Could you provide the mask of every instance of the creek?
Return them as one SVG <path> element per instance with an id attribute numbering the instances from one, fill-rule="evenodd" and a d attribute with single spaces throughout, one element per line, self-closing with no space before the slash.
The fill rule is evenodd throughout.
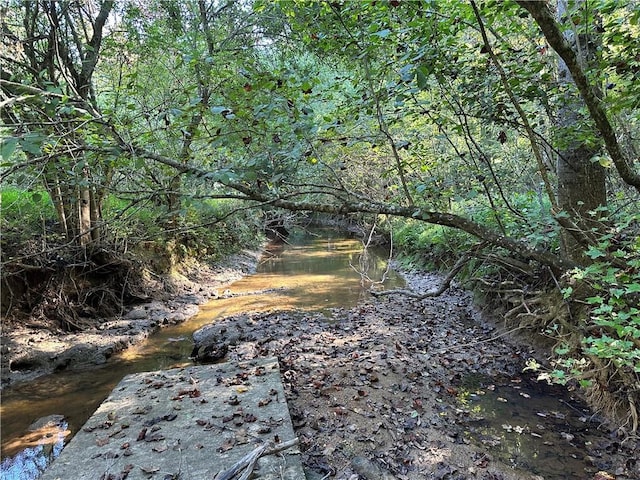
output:
<path id="1" fill-rule="evenodd" d="M 286 245 L 271 245 L 262 258 L 256 273 L 245 277 L 229 286 L 228 298 L 220 298 L 201 306 L 200 313 L 182 324 L 164 328 L 142 343 L 112 357 L 106 365 L 89 370 L 61 372 L 8 388 L 2 394 L 2 468 L 0 476 L 3 480 L 34 480 L 59 452 L 64 442 L 70 439 L 58 431 L 49 432 L 42 438 L 27 433 L 28 426 L 36 419 L 53 414 L 63 415 L 65 420 L 62 426 L 73 434 L 80 428 L 123 376 L 132 373 L 172 368 L 191 364 L 192 334 L 196 329 L 220 319 L 245 312 L 266 312 L 288 310 L 331 313 L 332 309 L 352 307 L 369 297 L 362 272 L 376 282 L 385 274 L 385 289 L 404 286 L 404 280 L 394 272 L 386 270 L 386 252 L 373 252 L 363 257 L 361 242 L 326 229 L 312 234 L 293 233 Z M 584 453 L 585 446 L 598 442 L 598 436 L 591 433 L 589 411 L 575 405 L 565 391 L 546 389 L 532 382 L 520 382 L 520 375 L 499 379 L 479 373 L 477 378 L 466 378 L 459 390 L 457 413 L 465 433 L 455 441 L 477 443 L 485 446 L 491 455 L 516 469 L 539 475 L 546 479 L 583 478 L 587 462 Z M 467 320 L 452 318 L 450 322 L 462 331 Z M 404 312 L 399 310 L 387 314 L 401 316 Z"/>

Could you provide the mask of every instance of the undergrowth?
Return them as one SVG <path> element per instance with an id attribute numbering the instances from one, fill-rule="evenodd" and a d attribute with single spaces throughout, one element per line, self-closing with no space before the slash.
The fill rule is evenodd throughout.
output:
<path id="1" fill-rule="evenodd" d="M 1 239 L 2 255 L 2 317 L 41 323 L 43 327 L 67 330 L 80 330 L 97 320 L 121 313 L 124 305 L 146 300 L 151 294 L 145 286 L 146 275 L 156 276 L 171 273 L 175 267 L 194 259 L 201 263 L 211 262 L 239 249 L 257 246 L 262 239 L 260 216 L 246 209 L 238 209 L 238 203 L 231 201 L 207 200 L 185 204 L 179 216 L 179 224 L 171 229 L 167 228 L 168 212 L 161 206 L 108 196 L 103 205 L 102 214 L 105 222 L 101 240 L 82 246 L 64 238 L 49 195 L 44 192 L 5 187 L 2 191 Z"/>

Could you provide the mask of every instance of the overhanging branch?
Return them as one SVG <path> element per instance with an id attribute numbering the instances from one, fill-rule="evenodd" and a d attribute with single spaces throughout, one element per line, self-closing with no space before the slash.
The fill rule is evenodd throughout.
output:
<path id="1" fill-rule="evenodd" d="M 558 271 L 565 271 L 576 266 L 574 263 L 545 250 L 531 247 L 526 243 L 504 235 L 471 220 L 456 214 L 431 211 L 421 207 L 396 205 L 378 202 L 361 196 L 350 199 L 343 199 L 338 203 L 311 201 L 301 198 L 306 192 L 288 193 L 286 198 L 276 193 L 258 190 L 246 183 L 216 180 L 219 184 L 243 194 L 249 199 L 292 211 L 308 211 L 341 215 L 355 213 L 383 214 L 411 219 L 461 230 L 494 246 L 501 247 L 526 259 L 537 261 Z M 213 177 L 212 172 L 201 168 L 181 163 L 170 158 L 151 152 L 139 147 L 131 147 L 131 151 L 141 157 L 157 161 L 174 168 L 183 173 L 189 173 L 197 177 L 204 178 Z"/>

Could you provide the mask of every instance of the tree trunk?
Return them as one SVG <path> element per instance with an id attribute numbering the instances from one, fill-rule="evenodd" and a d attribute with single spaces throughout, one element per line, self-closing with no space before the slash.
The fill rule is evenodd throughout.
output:
<path id="1" fill-rule="evenodd" d="M 90 207 L 91 215 L 90 213 L 91 221 L 91 238 L 94 243 L 99 243 L 102 239 L 102 229 L 101 225 L 102 219 L 101 203 L 95 189 L 92 188 L 90 191 Z"/>
<path id="2" fill-rule="evenodd" d="M 581 52 L 577 52 L 570 42 L 563 35 L 546 2 L 538 0 L 517 0 L 518 4 L 528 11 L 542 31 L 548 44 L 555 50 L 565 63 L 596 126 L 601 135 L 612 162 L 621 178 L 640 192 L 640 174 L 633 169 L 633 160 L 628 158 L 623 152 L 611 123 L 609 119 L 600 95 L 588 77 L 581 62 Z"/>
<path id="3" fill-rule="evenodd" d="M 89 183 L 88 167 L 84 167 L 82 172 L 83 178 L 82 186 L 78 188 L 78 195 L 77 199 L 78 205 L 78 225 L 79 229 L 78 234 L 80 245 L 88 245 L 92 240 L 91 228 L 92 224 L 91 219 L 91 197 Z"/>
<path id="4" fill-rule="evenodd" d="M 606 172 L 599 162 L 593 160 L 600 150 L 600 142 L 587 142 L 577 138 L 573 132 L 580 123 L 585 123 L 590 119 L 580 112 L 585 111 L 585 104 L 582 98 L 577 94 L 574 81 L 565 61 L 559 57 L 558 64 L 558 87 L 566 92 L 562 101 L 557 119 L 558 130 L 565 138 L 559 139 L 562 146 L 559 150 L 556 169 L 558 181 L 557 200 L 559 209 L 565 214 L 569 216 L 577 227 L 586 232 L 599 228 L 597 209 L 606 205 Z M 578 33 L 568 29 L 564 36 L 572 46 L 583 66 L 594 59 L 596 43 L 595 32 Z M 578 240 L 584 236 L 563 228 L 562 239 L 562 251 L 566 257 L 577 263 L 585 263 L 584 247 Z M 558 22 L 568 21 L 575 12 L 568 12 L 566 0 L 559 0 L 557 12 Z M 583 0 L 575 3 L 576 10 L 584 7 Z"/>
<path id="5" fill-rule="evenodd" d="M 45 174 L 44 180 L 45 186 L 50 195 L 56 211 L 65 240 L 70 241 L 71 238 L 67 215 L 65 209 L 65 205 L 64 196 L 60 185 L 60 181 L 56 173 L 51 183 Z"/>

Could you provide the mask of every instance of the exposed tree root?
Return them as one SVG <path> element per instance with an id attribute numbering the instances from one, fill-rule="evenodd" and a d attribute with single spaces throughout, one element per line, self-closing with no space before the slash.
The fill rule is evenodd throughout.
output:
<path id="1" fill-rule="evenodd" d="M 25 264 L 23 259 L 16 262 L 8 261 L 3 263 L 3 290 L 9 294 L 3 294 L 2 303 L 2 314 L 5 319 L 26 317 L 51 330 L 80 331 L 92 326 L 95 322 L 121 313 L 124 306 L 144 299 L 145 295 L 141 294 L 142 276 L 140 269 L 134 263 L 122 258 L 117 252 L 100 249 L 90 252 L 83 249 L 69 248 L 65 250 L 57 249 L 54 257 L 50 258 L 50 251 L 29 257 L 29 264 Z"/>
<path id="2" fill-rule="evenodd" d="M 507 325 L 526 328 L 542 337 L 551 338 L 555 343 L 551 351 L 555 353 L 558 346 L 567 352 L 563 358 L 552 352 L 550 358 L 552 364 L 564 358 L 584 359 L 589 363 L 571 376 L 569 383 L 586 380 L 591 384 L 584 388 L 585 398 L 594 410 L 601 413 L 628 432 L 634 433 L 638 431 L 639 423 L 638 405 L 640 401 L 640 376 L 635 372 L 617 367 L 612 360 L 606 363 L 602 359 L 587 354 L 583 347 L 584 339 L 591 335 L 602 335 L 603 327 L 590 324 L 584 320 L 588 313 L 583 302 L 577 301 L 569 302 L 563 298 L 557 281 L 541 283 L 535 290 L 530 287 L 531 278 L 523 278 L 517 288 L 518 275 L 510 275 L 509 280 L 494 279 L 492 280 L 482 279 L 477 282 L 477 288 L 482 291 L 485 297 L 492 299 L 493 305 L 498 306 Z"/>

